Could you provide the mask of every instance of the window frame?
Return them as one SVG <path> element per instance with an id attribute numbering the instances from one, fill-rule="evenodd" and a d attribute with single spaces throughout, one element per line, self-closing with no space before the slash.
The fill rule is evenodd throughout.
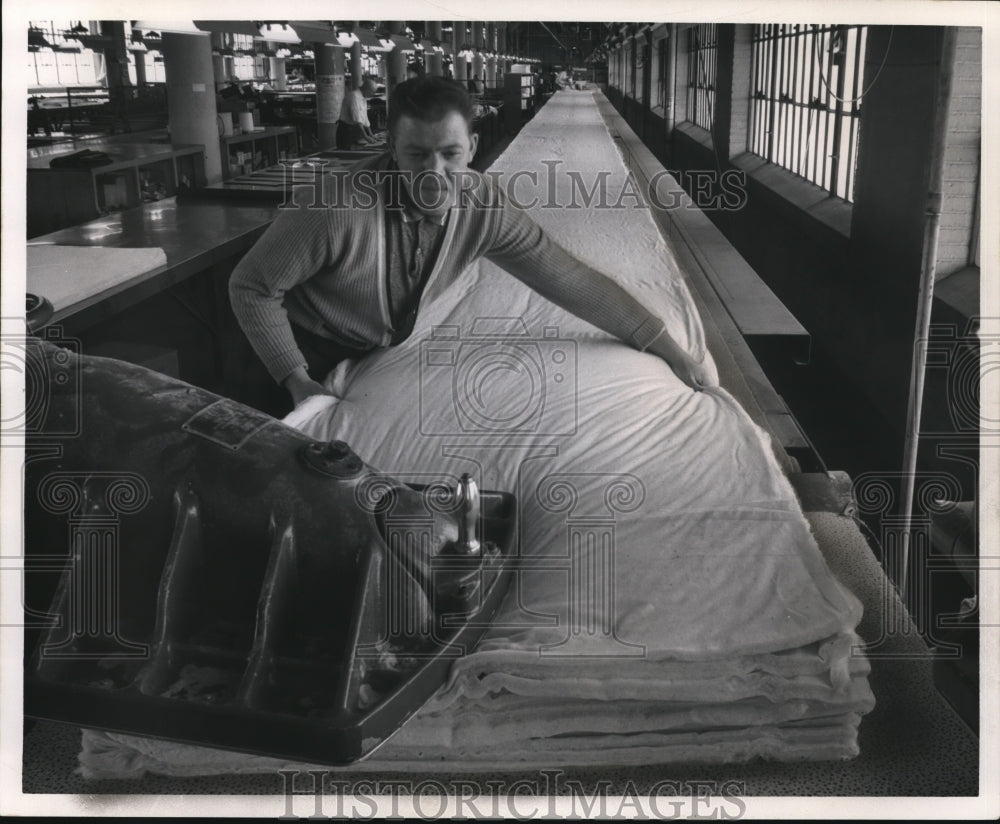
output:
<path id="1" fill-rule="evenodd" d="M 692 25 L 687 31 L 686 119 L 711 133 L 713 128 L 715 113 L 718 58 L 718 24 L 702 24 Z"/>
<path id="2" fill-rule="evenodd" d="M 754 24 L 751 45 L 747 149 L 752 153 L 848 203 L 853 203 L 860 133 L 860 108 L 865 91 L 863 80 L 868 25 Z"/>

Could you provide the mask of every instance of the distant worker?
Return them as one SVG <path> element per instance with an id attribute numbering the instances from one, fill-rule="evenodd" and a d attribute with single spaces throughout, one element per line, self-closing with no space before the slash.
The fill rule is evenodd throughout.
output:
<path id="1" fill-rule="evenodd" d="M 375 84 L 370 78 L 366 78 L 363 82 L 357 85 L 352 84 L 352 88 L 345 94 L 342 106 L 337 130 L 336 143 L 338 149 L 348 149 L 359 143 L 374 142 L 375 138 L 370 126 L 367 99 L 375 95 L 376 88 Z"/>

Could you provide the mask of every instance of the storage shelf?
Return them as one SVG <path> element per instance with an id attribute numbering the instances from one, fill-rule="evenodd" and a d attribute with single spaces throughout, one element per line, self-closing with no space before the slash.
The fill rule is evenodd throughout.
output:
<path id="1" fill-rule="evenodd" d="M 137 206 L 145 202 L 175 195 L 179 192 L 205 185 L 204 150 L 201 145 L 173 145 L 146 143 L 96 143 L 88 143 L 87 148 L 108 155 L 113 162 L 100 166 L 77 168 L 51 168 L 52 160 L 74 154 L 78 149 L 66 150 L 63 146 L 33 151 L 27 162 L 27 235 L 32 237 L 85 222 L 109 213 Z"/>
<path id="2" fill-rule="evenodd" d="M 280 126 L 263 128 L 247 133 L 220 136 L 220 145 L 224 179 L 272 166 L 284 159 L 291 159 L 297 157 L 299 150 L 298 132 L 295 126 Z"/>

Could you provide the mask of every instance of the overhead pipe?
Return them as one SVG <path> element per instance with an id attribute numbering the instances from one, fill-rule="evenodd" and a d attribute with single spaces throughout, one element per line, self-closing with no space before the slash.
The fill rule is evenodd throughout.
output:
<path id="1" fill-rule="evenodd" d="M 906 597 L 914 495 L 927 356 L 926 343 L 928 339 L 936 274 L 938 243 L 943 197 L 944 158 L 948 131 L 949 109 L 954 71 L 957 31 L 956 27 L 944 26 L 932 136 L 930 171 L 924 218 L 923 247 L 913 351 L 904 453 L 904 489 L 902 515 L 903 524 L 899 592 L 906 603 Z"/>
<path id="2" fill-rule="evenodd" d="M 666 113 L 668 141 L 672 144 L 673 133 L 676 123 L 676 68 L 678 25 L 672 22 L 669 27 L 667 50 L 667 75 L 666 80 L 667 88 Z"/>

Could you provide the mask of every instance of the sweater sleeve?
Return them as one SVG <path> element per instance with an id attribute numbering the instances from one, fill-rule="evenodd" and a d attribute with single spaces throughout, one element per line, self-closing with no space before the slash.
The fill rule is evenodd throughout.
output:
<path id="1" fill-rule="evenodd" d="M 276 382 L 280 383 L 299 366 L 306 366 L 306 360 L 297 346 L 283 303 L 286 291 L 312 277 L 327 263 L 329 256 L 328 210 L 301 207 L 282 210 L 278 217 L 237 265 L 232 274 L 229 285 L 230 300 L 237 319 L 252 346 Z"/>
<path id="2" fill-rule="evenodd" d="M 497 191 L 501 208 L 494 210 L 494 232 L 485 256 L 546 298 L 562 308 L 643 351 L 660 335 L 665 325 L 663 320 L 654 315 L 620 285 L 599 271 L 579 260 L 551 239 L 525 211 L 514 207 Z"/>

